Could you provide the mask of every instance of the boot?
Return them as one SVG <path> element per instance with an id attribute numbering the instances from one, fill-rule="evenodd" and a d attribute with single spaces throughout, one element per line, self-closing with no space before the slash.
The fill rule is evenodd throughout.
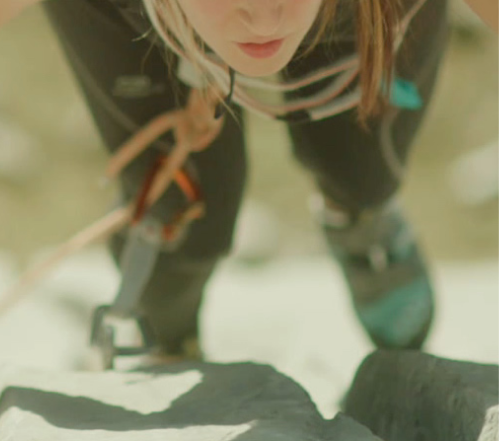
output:
<path id="1" fill-rule="evenodd" d="M 199 260 L 190 259 L 177 253 L 171 253 L 164 251 L 159 257 L 156 266 L 140 300 L 138 310 L 145 318 L 151 327 L 156 340 L 159 346 L 159 352 L 153 355 L 159 359 L 172 360 L 179 359 L 201 360 L 202 354 L 199 345 L 198 316 L 202 301 L 203 291 L 219 260 L 218 258 Z M 111 241 L 111 251 L 118 264 L 124 240 L 121 234 L 116 234 Z"/>
<path id="2" fill-rule="evenodd" d="M 316 199 L 315 208 L 324 231 L 329 249 L 338 262 L 345 276 L 355 311 L 366 332 L 377 347 L 391 349 L 420 349 L 427 337 L 434 316 L 434 295 L 425 261 L 419 249 L 412 231 L 404 219 L 397 203 L 391 203 L 377 210 L 367 211 L 354 216 L 336 208 L 322 198 Z"/>

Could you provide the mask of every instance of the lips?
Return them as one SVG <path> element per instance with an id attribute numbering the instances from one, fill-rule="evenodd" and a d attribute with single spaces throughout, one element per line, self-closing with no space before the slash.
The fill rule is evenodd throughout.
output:
<path id="1" fill-rule="evenodd" d="M 280 39 L 262 43 L 237 43 L 238 47 L 244 52 L 248 55 L 253 58 L 260 59 L 267 58 L 271 57 L 277 53 L 282 45 L 284 39 Z"/>

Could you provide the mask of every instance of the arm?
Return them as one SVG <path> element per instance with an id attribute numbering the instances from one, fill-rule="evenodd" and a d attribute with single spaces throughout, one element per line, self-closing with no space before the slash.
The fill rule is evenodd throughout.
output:
<path id="1" fill-rule="evenodd" d="M 0 26 L 18 14 L 24 9 L 28 6 L 35 3 L 42 1 L 40 0 L 0 0 Z"/>
<path id="2" fill-rule="evenodd" d="M 498 17 L 499 13 L 498 6 L 499 0 L 465 0 L 470 7 L 483 21 L 486 24 L 498 34 Z"/>

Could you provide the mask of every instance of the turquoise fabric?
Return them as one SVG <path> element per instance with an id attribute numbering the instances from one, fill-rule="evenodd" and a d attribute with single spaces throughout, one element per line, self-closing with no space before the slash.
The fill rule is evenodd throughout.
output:
<path id="1" fill-rule="evenodd" d="M 369 332 L 381 338 L 388 344 L 399 347 L 402 347 L 407 344 L 421 331 L 431 314 L 432 302 L 432 291 L 428 278 L 423 276 L 417 279 L 412 283 L 408 285 L 397 289 L 389 293 L 381 299 L 369 306 L 362 307 L 358 312 L 359 317 Z"/>
<path id="2" fill-rule="evenodd" d="M 413 110 L 417 110 L 421 108 L 423 104 L 422 100 L 416 85 L 412 82 L 396 77 L 392 83 L 390 94 L 390 103 L 395 106 L 400 108 Z"/>

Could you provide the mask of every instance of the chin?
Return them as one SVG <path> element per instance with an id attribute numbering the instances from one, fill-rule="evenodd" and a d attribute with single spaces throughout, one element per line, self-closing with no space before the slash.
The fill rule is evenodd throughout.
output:
<path id="1" fill-rule="evenodd" d="M 231 66 L 236 72 L 246 76 L 254 78 L 270 76 L 278 72 L 284 68 L 287 63 L 279 63 L 281 64 L 270 66 L 254 66 L 248 67 L 247 65 L 243 66 Z"/>
<path id="2" fill-rule="evenodd" d="M 229 65 L 237 72 L 245 76 L 257 78 L 272 75 L 282 70 L 290 61 L 291 57 L 282 57 L 282 56 L 276 59 L 260 60 L 255 60 L 250 58 L 243 60 L 239 59 L 226 63 Z"/>

